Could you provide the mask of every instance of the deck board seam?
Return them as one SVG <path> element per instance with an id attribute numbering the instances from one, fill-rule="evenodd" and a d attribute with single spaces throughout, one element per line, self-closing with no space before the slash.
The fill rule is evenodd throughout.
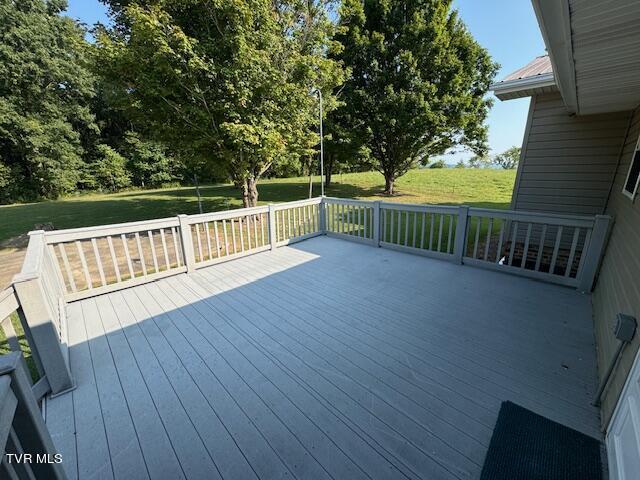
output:
<path id="1" fill-rule="evenodd" d="M 480 276 L 504 280 L 509 279 L 514 279 L 525 284 L 538 287 L 539 293 L 545 295 L 554 303 L 559 297 L 574 298 L 580 295 L 573 288 L 541 281 L 524 277 L 516 277 L 512 275 L 480 268 L 469 268 L 446 260 L 435 258 L 427 258 L 431 265 L 438 266 L 440 270 L 451 273 L 462 268 L 468 273 L 464 276 L 473 277 L 469 279 L 462 278 L 461 286 L 473 286 L 476 281 L 475 277 Z M 343 244 L 347 241 L 350 245 L 341 247 L 339 251 L 333 251 L 331 257 L 326 257 L 327 262 L 337 266 L 344 266 L 343 259 L 350 259 L 352 252 L 362 252 L 359 256 L 374 260 L 393 257 L 414 260 L 417 255 L 407 252 L 376 248 L 372 245 L 360 245 L 341 238 L 329 238 L 325 241 Z M 306 247 L 298 243 L 295 247 L 297 254 L 314 254 L 313 246 Z M 367 262 L 362 262 L 359 267 L 364 269 Z M 390 268 L 398 269 L 396 265 L 391 264 Z M 360 250 L 356 247 L 365 247 Z M 510 292 L 505 292 L 507 296 Z M 520 298 L 517 294 L 515 298 Z"/>
<path id="2" fill-rule="evenodd" d="M 488 440 L 483 443 L 480 439 L 473 436 L 460 427 L 441 417 L 434 415 L 434 419 L 428 422 L 424 420 L 419 419 L 403 407 L 399 406 L 397 403 L 383 397 L 376 390 L 372 390 L 368 385 L 359 381 L 354 375 L 349 375 L 350 379 L 364 389 L 401 415 L 405 416 L 409 420 L 413 422 L 416 426 L 429 432 L 433 437 L 438 439 L 441 443 L 465 458 L 479 466 L 481 465 L 481 460 L 475 459 L 467 454 L 442 436 L 443 435 L 432 428 L 429 424 L 434 421 L 444 424 L 446 428 L 457 430 L 458 434 L 469 439 L 479 447 L 488 447 Z M 390 391 L 402 397 L 411 403 L 417 408 L 424 411 L 429 415 L 429 411 L 402 392 L 393 386 L 378 378 L 376 380 L 387 387 Z M 273 323 L 269 322 L 284 336 L 289 337 L 292 341 L 297 343 L 315 357 L 321 358 L 317 352 L 310 347 L 299 342 L 293 337 Z M 334 351 L 338 355 L 344 358 L 344 362 L 352 364 L 356 369 L 361 370 L 371 377 L 376 379 L 376 375 L 368 372 L 349 359 Z M 333 351 L 334 350 L 318 341 L 318 343 Z M 261 327 L 257 327 L 259 330 L 264 331 Z M 278 315 L 277 313 L 272 311 L 273 315 Z M 265 332 L 265 334 L 271 336 L 271 334 Z M 313 336 L 307 335 L 313 340 Z M 278 318 L 283 318 L 281 314 Z M 339 372 L 342 370 L 335 369 Z"/>
<path id="3" fill-rule="evenodd" d="M 147 472 L 148 478 L 152 479 L 147 460 L 145 457 L 140 438 L 140 435 L 133 419 L 130 404 L 130 399 L 128 399 L 123 386 L 120 372 L 118 368 L 115 368 L 116 375 L 118 379 L 118 384 L 121 390 L 131 421 L 132 427 L 135 433 L 138 444 L 140 450 L 143 463 Z M 108 338 L 107 330 L 102 317 L 102 313 L 98 307 L 95 299 L 91 299 L 96 305 L 96 307 L 104 335 L 105 340 L 115 366 L 115 358 L 113 353 L 112 346 Z"/>
<path id="4" fill-rule="evenodd" d="M 306 321 L 304 322 L 310 326 L 310 328 L 315 328 L 324 334 L 333 338 L 337 341 L 344 344 L 348 348 L 361 355 L 368 358 L 374 363 L 378 365 L 382 368 L 388 371 L 402 380 L 424 391 L 429 395 L 431 395 L 429 392 L 425 391 L 423 387 L 417 384 L 413 383 L 409 380 L 399 375 L 391 370 L 386 366 L 379 363 L 374 359 L 363 353 L 350 345 L 343 342 Z M 439 385 L 440 387 L 473 403 L 474 399 L 463 395 L 446 385 L 441 383 L 434 379 L 430 379 L 431 382 Z M 369 346 L 372 350 L 401 364 L 398 360 L 374 346 Z M 354 335 L 338 328 L 336 326 L 326 324 L 332 329 L 349 336 L 350 338 L 357 339 Z M 474 403 L 477 407 L 483 409 L 488 413 L 492 410 L 479 403 Z M 286 300 L 285 298 L 272 292 L 271 294 L 285 304 Z M 311 315 L 312 315 L 324 322 L 324 320 L 310 310 L 305 310 Z M 338 315 L 331 315 L 331 318 L 340 323 L 340 319 Z M 411 368 L 411 365 L 402 364 L 406 367 Z M 485 426 L 492 428 L 493 424 Z M 229 276 L 225 276 L 224 279 L 229 279 Z M 293 315 L 297 315 L 289 310 L 288 310 Z M 306 334 L 312 338 L 313 338 L 311 334 Z M 359 342 L 363 339 L 357 338 Z M 348 323 L 346 327 L 351 327 Z M 326 311 L 322 313 L 327 313 Z"/>
<path id="5" fill-rule="evenodd" d="M 525 387 L 524 394 L 528 394 L 526 392 L 528 388 L 528 390 L 535 389 L 535 391 L 539 391 L 539 388 L 531 385 L 522 385 Z M 508 385 L 504 385 L 498 384 L 501 388 L 509 390 L 514 390 Z M 290 281 L 289 282 L 293 288 L 297 288 L 299 283 Z M 582 408 L 581 411 L 586 415 L 590 413 L 590 409 Z M 511 392 L 517 395 L 522 395 L 524 392 L 513 391 Z M 397 339 L 402 342 L 407 343 L 407 341 L 401 338 Z M 495 371 L 494 373 L 497 375 L 501 375 L 503 373 Z M 417 358 L 418 361 L 424 361 L 420 358 Z M 561 400 L 566 401 L 563 397 L 560 397 Z M 292 274 L 288 271 L 288 277 Z M 446 357 L 441 359 L 447 361 Z M 422 347 L 417 347 L 414 345 L 415 348 L 420 348 Z M 460 364 L 458 367 L 463 368 Z M 398 348 L 397 344 L 394 348 Z M 255 264 L 254 267 L 252 270 L 255 270 Z M 389 331 L 384 333 L 389 334 Z M 592 428 L 598 428 L 593 426 L 592 426 Z M 265 256 L 264 258 L 270 258 Z M 546 408 L 551 408 L 550 406 Z M 541 393 L 545 393 L 544 391 Z M 230 268 L 232 267 L 228 266 Z M 538 400 L 535 401 L 538 402 Z"/>
<path id="6" fill-rule="evenodd" d="M 102 400 L 100 397 L 100 393 L 93 358 L 93 354 L 86 324 L 84 309 L 84 304 L 80 305 L 82 316 L 82 327 L 84 331 L 84 342 L 86 342 L 87 349 L 91 363 L 91 371 L 94 378 L 94 384 L 96 391 L 96 396 L 98 403 L 102 427 L 109 456 L 109 464 L 111 467 L 111 477 L 115 480 L 115 472 L 111 455 L 111 449 L 102 407 Z"/>
<path id="7" fill-rule="evenodd" d="M 218 381 L 227 392 L 230 398 L 232 398 L 238 407 L 252 424 L 256 430 L 263 435 L 263 433 L 258 427 L 245 410 L 237 401 L 234 396 L 222 382 L 219 379 Z M 291 470 L 287 464 L 275 450 L 266 437 L 263 436 L 263 438 L 267 444 L 269 444 L 271 448 L 274 453 L 280 460 L 294 478 L 297 478 L 295 474 Z M 226 361 L 223 355 L 219 353 L 215 346 L 209 342 L 212 348 L 217 351 L 219 356 Z M 217 377 L 213 371 L 209 366 L 203 359 L 203 361 L 209 369 L 213 375 Z M 243 381 L 242 377 L 236 373 L 237 376 Z M 198 328 L 194 326 L 194 328 Z"/>
<path id="8" fill-rule="evenodd" d="M 191 374 L 188 368 L 184 363 L 184 361 L 178 353 L 171 344 L 171 343 L 166 337 L 162 329 L 156 324 L 158 329 L 166 340 L 172 350 L 184 368 L 188 373 L 190 377 L 194 382 L 200 392 L 207 402 L 211 409 L 218 418 L 231 438 L 234 440 L 234 443 L 245 459 L 247 463 L 259 479 L 259 476 L 255 470 L 254 466 L 250 462 L 242 448 L 238 444 L 236 439 L 231 433 L 225 423 L 218 414 L 205 393 L 201 389 L 201 388 L 195 378 Z M 167 315 L 169 320 L 175 327 L 179 332 L 180 330 L 171 317 L 170 312 L 167 312 L 162 306 L 164 313 L 162 314 Z M 193 348 L 193 353 L 199 357 L 204 366 L 209 367 L 205 361 L 199 353 Z M 221 381 L 217 380 L 217 376 L 211 371 L 211 373 L 220 385 L 224 388 L 226 388 Z M 230 398 L 233 398 L 231 394 L 225 389 L 227 392 Z M 148 286 L 144 285 L 145 290 L 148 291 Z M 183 336 L 188 343 L 189 339 L 183 335 Z M 251 421 L 249 417 L 243 412 L 248 420 Z M 154 318 L 157 316 L 149 314 L 152 316 L 149 318 Z M 210 368 L 207 369 L 212 370 Z"/>
<path id="9" fill-rule="evenodd" d="M 159 358 L 158 358 L 155 350 L 151 345 L 145 332 L 140 326 L 138 321 L 135 316 L 135 315 L 122 292 L 117 292 L 119 296 L 127 307 L 134 320 L 135 329 L 137 328 L 147 344 L 156 359 L 158 365 L 167 380 L 167 382 L 173 392 L 186 416 L 191 424 L 204 449 L 206 452 L 221 478 L 222 476 L 215 460 L 212 456 L 201 434 L 188 413 L 183 401 L 173 385 L 167 372 Z"/>
<path id="10" fill-rule="evenodd" d="M 465 285 L 465 278 L 477 273 L 476 269 L 471 269 L 454 265 L 435 263 L 441 269 L 433 268 L 430 264 L 427 273 L 415 270 L 414 262 L 404 264 L 405 272 L 397 269 L 397 262 L 389 262 L 392 266 L 386 267 L 396 280 L 389 287 L 393 293 L 392 300 L 399 303 L 396 298 L 404 300 L 421 291 L 425 288 L 431 289 L 440 287 L 443 276 L 448 278 L 454 275 L 461 284 L 456 286 L 458 290 L 463 290 L 472 305 L 477 301 L 492 300 L 479 290 L 477 281 Z M 561 302 L 540 298 L 539 291 L 535 287 L 540 287 L 539 282 L 529 283 L 526 279 L 518 278 L 496 272 L 496 285 L 506 286 L 508 280 L 517 284 L 519 289 L 500 289 L 500 301 L 494 301 L 495 306 L 506 301 L 512 307 L 507 315 L 498 309 L 495 313 L 495 317 L 501 322 L 494 326 L 504 328 L 511 324 L 507 323 L 514 313 L 526 315 L 533 309 L 539 307 L 541 299 L 546 306 L 556 309 L 564 309 L 569 303 L 573 306 L 582 308 L 588 306 L 588 302 L 584 296 L 572 291 L 570 296 L 566 296 Z M 371 263 L 361 261 L 362 265 L 350 263 L 348 258 L 337 264 L 333 258 L 322 257 L 322 264 L 336 272 L 340 272 L 339 279 L 344 280 L 351 280 L 373 270 L 371 265 L 377 265 L 375 257 L 371 257 Z M 574 332 L 581 335 L 589 335 L 589 322 L 575 322 L 569 328 Z M 519 327 L 524 331 L 535 334 L 539 325 L 539 321 L 532 325 L 525 316 L 526 322 Z M 536 301 L 532 300 L 531 296 L 513 293 L 525 289 L 531 289 L 536 291 Z M 467 303 L 459 305 L 461 314 L 473 311 Z M 278 257 L 285 252 L 275 252 L 273 256 Z M 419 300 L 430 301 L 431 297 L 419 298 Z M 413 282 L 408 282 L 407 278 L 413 278 Z M 298 254 L 304 253 L 301 249 Z M 488 278 L 482 281 L 487 282 Z M 432 301 L 429 305 L 434 305 Z"/>
<path id="11" fill-rule="evenodd" d="M 367 272 L 370 267 L 369 262 L 349 263 L 351 257 L 347 256 L 342 260 L 322 256 L 321 260 L 323 265 L 329 266 L 332 272 L 340 271 L 340 279 L 347 278 L 351 281 L 363 278 L 363 272 Z M 440 269 L 434 270 L 436 274 L 443 272 L 449 274 L 463 271 L 464 275 L 457 275 L 461 284 L 459 287 L 468 287 L 472 289 L 476 286 L 476 282 L 465 285 L 465 277 L 472 273 L 478 273 L 473 270 L 479 270 L 483 273 L 495 273 L 495 278 L 504 282 L 506 278 L 528 286 L 528 279 L 514 277 L 498 272 L 490 272 L 480 269 L 471 269 L 438 260 L 434 260 Z M 403 271 L 397 269 L 396 262 L 390 262 L 390 265 L 385 265 L 390 274 L 399 273 L 393 285 L 388 286 L 400 295 L 407 296 L 409 291 L 416 291 L 415 282 L 406 282 L 407 275 L 402 275 Z M 518 304 L 512 307 L 519 311 L 527 312 L 538 305 L 539 301 L 530 301 L 527 297 L 511 295 L 511 300 L 517 300 Z M 302 260 L 309 260 L 309 255 L 314 255 L 313 251 L 304 250 L 304 246 L 297 245 L 289 250 L 295 250 L 292 256 Z M 561 308 L 565 307 L 567 301 L 584 303 L 583 296 L 572 290 L 564 302 L 557 303 L 553 302 L 555 307 Z M 422 286 L 426 280 L 432 286 L 440 286 L 432 275 L 422 275 L 419 279 Z M 285 252 L 280 249 L 270 253 L 276 258 L 288 261 L 290 252 Z M 588 321 L 583 324 L 574 325 L 570 328 L 578 329 L 583 335 L 590 332 Z M 370 255 L 371 262 L 379 261 L 379 257 L 375 255 Z M 535 281 L 532 286 L 540 287 L 545 285 Z M 529 329 L 535 332 L 537 325 L 532 325 Z M 345 240 L 330 239 L 329 241 L 346 242 Z M 393 252 L 404 256 L 409 255 L 399 252 Z M 416 268 L 411 265 L 405 265 L 406 268 Z M 422 272 L 411 271 L 412 274 L 418 274 Z M 504 295 L 510 293 L 505 291 Z"/>
<path id="12" fill-rule="evenodd" d="M 442 307 L 440 302 L 434 302 L 426 297 L 420 297 L 421 291 L 416 289 L 414 285 L 405 285 L 401 288 L 397 285 L 403 281 L 401 279 L 394 281 L 394 285 L 385 285 L 385 292 L 389 302 L 393 304 L 396 309 L 400 308 L 402 312 L 410 300 L 413 304 L 418 300 L 422 300 L 420 307 L 424 308 L 427 307 L 436 308 L 443 312 Z M 376 303 L 378 307 L 397 314 L 398 310 L 392 309 L 387 305 L 376 302 L 377 295 L 371 294 L 371 290 L 365 290 L 358 284 L 358 278 L 366 278 L 366 275 L 354 276 L 352 271 L 343 264 L 335 265 L 328 269 L 323 258 L 322 270 L 328 270 L 335 274 L 336 269 L 340 269 L 343 274 L 339 276 L 339 282 L 353 286 L 363 292 L 368 300 Z M 502 354 L 507 351 L 500 348 L 507 345 L 501 342 L 495 344 L 495 348 L 489 349 L 495 353 Z M 479 337 L 472 337 L 473 341 L 483 348 L 488 348 L 486 344 L 486 339 Z M 452 304 L 449 308 L 457 309 L 455 313 L 462 315 L 470 313 L 468 310 L 459 310 L 459 306 Z M 305 281 L 318 283 L 318 279 L 323 277 L 320 276 L 316 277 L 305 277 Z M 299 265 L 300 271 L 297 276 L 310 268 L 303 263 Z M 272 254 L 278 259 L 282 258 L 283 252 L 277 252 Z M 500 329 L 500 324 L 493 324 L 491 328 Z M 255 259 L 258 263 L 267 257 L 260 257 Z M 538 324 L 535 328 L 536 333 L 540 331 L 540 327 Z M 503 332 L 513 333 L 513 331 L 502 329 Z M 579 334 L 588 337 L 588 332 Z M 393 296 L 388 294 L 390 290 L 394 292 Z M 524 335 L 518 340 L 525 340 Z M 454 311 L 447 311 L 448 315 Z M 535 356 L 535 352 L 531 352 L 531 355 Z M 424 303 L 425 300 L 429 300 L 429 303 Z M 562 307 L 566 307 L 565 303 Z"/>

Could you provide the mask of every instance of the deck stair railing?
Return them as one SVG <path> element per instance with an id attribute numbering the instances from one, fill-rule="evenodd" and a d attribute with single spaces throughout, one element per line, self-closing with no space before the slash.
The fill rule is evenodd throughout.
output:
<path id="1" fill-rule="evenodd" d="M 63 479 L 67 478 L 58 455 L 31 388 L 31 384 L 20 353 L 14 352 L 6 355 L 0 355 L 0 444 L 3 448 L 3 457 L 0 466 L 0 478 L 13 479 Z"/>
<path id="2" fill-rule="evenodd" d="M 40 411 L 38 403 L 51 389 L 30 328 L 26 320 L 22 306 L 12 286 L 0 292 L 0 325 L 10 352 L 0 356 L 0 447 L 2 454 L 0 461 L 0 478 L 41 478 L 62 479 L 66 478 L 56 454 L 57 453 Z M 31 373 L 23 354 L 21 343 L 27 343 L 30 348 Z M 31 457 L 20 456 L 25 454 Z M 52 369 L 47 369 L 48 374 Z"/>

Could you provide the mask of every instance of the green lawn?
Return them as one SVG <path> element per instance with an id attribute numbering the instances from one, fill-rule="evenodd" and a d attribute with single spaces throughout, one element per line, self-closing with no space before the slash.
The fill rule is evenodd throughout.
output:
<path id="1" fill-rule="evenodd" d="M 58 229 L 150 219 L 173 216 L 182 213 L 191 214 L 199 212 L 194 188 L 172 188 L 159 190 L 133 191 L 107 195 L 97 194 L 75 196 L 56 201 L 0 206 L 0 243 L 33 229 L 35 224 L 51 222 Z M 381 195 L 384 183 L 381 175 L 373 172 L 338 175 L 334 175 L 333 183 L 326 193 L 330 196 L 365 199 L 385 199 L 396 202 L 442 204 L 464 204 L 503 209 L 509 207 L 516 171 L 463 169 L 424 169 L 410 171 L 397 182 L 398 195 L 388 198 Z M 306 198 L 308 194 L 308 179 L 304 178 L 264 180 L 259 186 L 260 203 L 281 202 Z M 214 185 L 201 188 L 205 211 L 217 211 L 242 206 L 237 190 L 231 185 Z M 316 178 L 314 194 L 319 195 L 319 185 Z"/>
<path id="2" fill-rule="evenodd" d="M 10 317 L 17 336 L 28 368 L 34 382 L 38 380 L 39 376 L 34 359 L 31 354 L 31 350 L 19 320 L 15 313 Z M 0 327 L 0 356 L 11 352 L 9 345 L 2 327 Z"/>

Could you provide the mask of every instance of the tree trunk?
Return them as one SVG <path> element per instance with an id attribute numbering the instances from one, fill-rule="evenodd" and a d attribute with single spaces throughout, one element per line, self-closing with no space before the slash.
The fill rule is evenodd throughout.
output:
<path id="1" fill-rule="evenodd" d="M 325 165 L 325 187 L 329 187 L 331 183 L 332 172 L 333 168 L 334 160 L 334 155 L 330 154 L 327 159 L 327 163 Z"/>
<path id="2" fill-rule="evenodd" d="M 242 194 L 242 198 L 243 208 L 247 208 L 250 206 L 249 203 L 249 191 L 248 184 L 247 180 L 243 180 L 242 184 L 240 186 Z"/>
<path id="3" fill-rule="evenodd" d="M 310 155 L 308 164 L 309 184 L 309 199 L 313 198 L 313 170 L 312 161 L 313 159 Z"/>
<path id="4" fill-rule="evenodd" d="M 384 193 L 388 195 L 393 195 L 394 193 L 394 180 L 395 180 L 393 176 L 388 174 L 385 174 L 385 188 Z"/>
<path id="5" fill-rule="evenodd" d="M 257 179 L 256 179 L 252 177 L 248 180 L 249 188 L 249 194 L 250 206 L 253 207 L 257 206 L 258 198 Z"/>
<path id="6" fill-rule="evenodd" d="M 257 206 L 258 196 L 257 184 L 257 180 L 253 176 L 248 178 L 244 179 L 241 185 L 242 196 L 243 206 L 245 208 L 253 207 Z"/>
<path id="7" fill-rule="evenodd" d="M 203 213 L 203 209 L 201 196 L 200 191 L 198 180 L 196 174 L 194 174 L 194 183 L 196 191 L 198 201 L 199 213 L 201 214 Z"/>

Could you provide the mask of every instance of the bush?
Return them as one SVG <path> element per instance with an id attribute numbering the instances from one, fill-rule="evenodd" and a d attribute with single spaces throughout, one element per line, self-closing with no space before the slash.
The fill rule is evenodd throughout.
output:
<path id="1" fill-rule="evenodd" d="M 88 164 L 84 183 L 86 187 L 113 192 L 123 189 L 131 185 L 131 178 L 126 166 L 127 160 L 116 151 L 107 145 L 101 144 L 96 147 L 97 152 L 97 156 L 94 161 Z"/>
<path id="2" fill-rule="evenodd" d="M 444 160 L 440 159 L 435 161 L 429 165 L 429 168 L 434 169 L 438 169 L 445 168 L 446 164 Z"/>
<path id="3" fill-rule="evenodd" d="M 161 144 L 157 142 L 144 140 L 135 132 L 126 132 L 123 147 L 121 149 L 128 159 L 127 168 L 131 173 L 133 185 L 144 187 L 159 187 L 179 180 L 179 167 L 178 162 L 175 158 L 168 154 L 165 147 Z"/>

